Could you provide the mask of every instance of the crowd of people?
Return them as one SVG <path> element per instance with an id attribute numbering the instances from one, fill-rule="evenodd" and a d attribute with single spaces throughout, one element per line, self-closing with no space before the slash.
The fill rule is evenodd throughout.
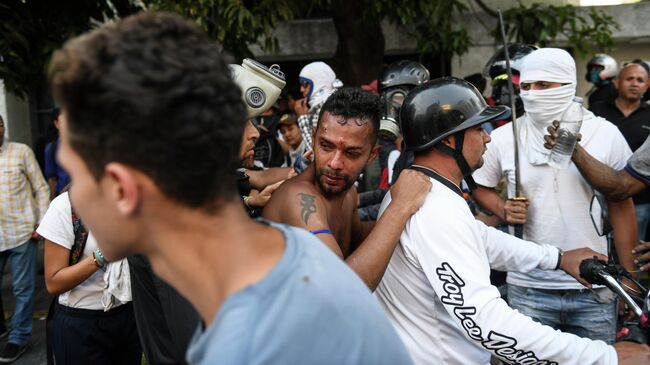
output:
<path id="1" fill-rule="evenodd" d="M 344 86 L 330 66 L 320 61 L 305 65 L 298 80 L 286 80 L 278 66 L 267 67 L 251 59 L 229 65 L 219 46 L 194 24 L 168 13 L 143 12 L 69 40 L 53 57 L 47 72 L 54 98 L 61 107 L 53 117 L 61 136 L 46 149 L 45 179 L 29 147 L 4 140 L 4 120 L 0 119 L 0 274 L 9 257 L 16 305 L 9 330 L 0 322 L 0 337 L 9 336 L 5 347 L 0 349 L 0 362 L 14 362 L 28 347 L 34 301 L 35 257 L 38 239 L 45 240 L 45 287 L 54 297 L 48 316 L 48 362 L 59 364 L 141 364 L 142 354 L 150 364 L 340 363 L 347 364 L 638 364 L 650 362 L 650 348 L 644 344 L 616 341 L 616 332 L 629 314 L 608 288 L 589 284 L 580 274 L 580 263 L 585 259 L 615 260 L 633 274 L 650 270 L 650 244 L 644 242 L 650 214 L 650 138 L 650 110 L 645 98 L 649 84 L 647 63 L 637 59 L 621 66 L 608 55 L 598 55 L 589 63 L 586 78 L 594 84 L 569 169 L 559 169 L 548 164 L 563 114 L 576 95 L 577 71 L 572 55 L 561 49 L 519 44 L 497 51 L 482 73 L 463 79 L 447 77 L 432 80 L 425 66 L 407 59 L 386 66 L 376 81 L 360 87 Z M 590 207 L 595 194 L 603 195 L 613 230 L 613 248 L 593 225 Z M 482 95 L 488 77 L 493 94 Z M 631 294 L 646 296 L 628 282 Z"/>

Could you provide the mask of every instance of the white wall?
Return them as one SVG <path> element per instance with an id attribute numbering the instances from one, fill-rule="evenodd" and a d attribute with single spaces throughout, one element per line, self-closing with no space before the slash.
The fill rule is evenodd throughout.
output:
<path id="1" fill-rule="evenodd" d="M 0 112 L 5 122 L 5 138 L 12 141 L 24 143 L 32 146 L 33 137 L 32 137 L 28 103 L 27 98 L 21 99 L 15 95 L 6 91 L 4 86 L 4 82 L 0 79 Z"/>

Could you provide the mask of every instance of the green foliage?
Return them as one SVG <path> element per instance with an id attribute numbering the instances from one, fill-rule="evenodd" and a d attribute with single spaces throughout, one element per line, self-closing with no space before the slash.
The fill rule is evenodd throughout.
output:
<path id="1" fill-rule="evenodd" d="M 608 51 L 613 48 L 614 44 L 612 36 L 613 29 L 620 29 L 620 26 L 613 17 L 591 7 L 586 16 L 584 11 L 570 5 L 562 6 L 551 6 L 536 4 L 526 7 L 520 3 L 518 7 L 507 10 L 503 13 L 506 33 L 509 39 L 519 42 L 538 45 L 543 47 L 551 43 L 555 43 L 564 38 L 570 47 L 574 49 L 583 57 L 591 53 Z M 498 43 L 502 43 L 498 27 L 493 34 Z"/>
<path id="2" fill-rule="evenodd" d="M 454 18 L 463 14 L 468 9 L 462 1 L 456 0 L 412 0 L 408 1 L 402 0 L 367 0 L 368 4 L 366 16 L 384 19 L 403 27 L 416 38 L 418 49 L 423 56 L 429 56 L 435 54 L 442 54 L 448 57 L 464 54 L 469 48 L 471 41 L 467 32 Z"/>
<path id="3" fill-rule="evenodd" d="M 96 24 L 140 11 L 142 7 L 172 11 L 195 21 L 202 27 L 229 52 L 239 58 L 252 56 L 249 46 L 257 44 L 270 53 L 277 52 L 279 45 L 272 33 L 279 23 L 293 20 L 297 14 L 309 13 L 315 8 L 323 9 L 332 6 L 331 0 L 68 0 L 63 2 L 35 0 L 3 0 L 0 5 L 0 77 L 9 91 L 21 95 L 33 88 L 43 84 L 46 65 L 53 51 L 61 46 L 66 39 L 86 31 Z M 382 21 L 386 20 L 407 30 L 417 41 L 418 50 L 424 58 L 435 54 L 449 57 L 466 53 L 472 41 L 462 23 L 453 20 L 461 18 L 467 10 L 464 0 L 349 0 L 363 1 L 366 9 L 364 20 Z M 543 45 L 557 41 L 562 35 L 578 53 L 584 55 L 594 50 L 605 51 L 613 47 L 612 30 L 620 27 L 612 17 L 593 9 L 586 13 L 571 6 L 548 6 L 537 4 L 525 8 L 520 2 L 519 6 L 503 13 L 509 38 L 521 42 Z M 495 39 L 500 39 L 497 32 Z"/>
<path id="4" fill-rule="evenodd" d="M 32 88 L 43 84 L 45 80 L 45 68 L 53 51 L 61 46 L 66 39 L 91 28 L 92 23 L 114 18 L 121 13 L 127 13 L 133 9 L 127 0 L 99 1 L 71 0 L 63 2 L 28 0 L 5 0 L 0 5 L 0 64 L 0 79 L 3 79 L 7 90 L 21 97 Z"/>
<path id="5" fill-rule="evenodd" d="M 277 39 L 272 34 L 278 23 L 293 20 L 300 3 L 296 0 L 263 0 L 253 1 L 231 0 L 148 0 L 143 2 L 150 8 L 175 12 L 195 21 L 206 30 L 209 35 L 220 42 L 227 51 L 239 58 L 252 56 L 249 46 L 258 43 L 265 51 L 276 52 L 279 47 Z"/>

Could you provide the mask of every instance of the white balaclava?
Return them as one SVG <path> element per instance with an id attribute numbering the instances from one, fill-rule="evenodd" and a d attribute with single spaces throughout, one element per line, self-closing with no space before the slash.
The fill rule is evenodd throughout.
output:
<path id="1" fill-rule="evenodd" d="M 574 98 L 576 90 L 576 68 L 575 61 L 569 53 L 561 49 L 553 48 L 542 48 L 532 52 L 523 58 L 520 73 L 520 83 L 532 83 L 538 81 L 554 82 L 565 84 L 560 87 L 542 90 L 521 90 L 520 95 L 524 106 L 525 114 L 521 124 L 521 137 L 529 162 L 535 165 L 546 163 L 550 152 L 543 147 L 543 136 L 547 133 L 546 128 L 555 120 L 559 120 Z"/>
<path id="2" fill-rule="evenodd" d="M 342 82 L 336 78 L 336 75 L 330 66 L 323 62 L 317 61 L 304 66 L 299 75 L 300 79 L 307 81 L 310 85 L 310 91 L 307 98 L 310 108 L 322 103 L 338 88 L 342 86 Z"/>

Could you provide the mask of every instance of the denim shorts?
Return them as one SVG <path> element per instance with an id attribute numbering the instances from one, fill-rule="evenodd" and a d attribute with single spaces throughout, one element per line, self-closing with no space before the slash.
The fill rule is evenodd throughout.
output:
<path id="1" fill-rule="evenodd" d="M 616 295 L 607 288 L 589 289 L 566 289 L 558 290 L 529 288 L 508 284 L 508 302 L 511 307 L 541 323 L 562 331 L 574 334 L 578 336 L 606 342 L 611 345 L 615 340 L 617 319 L 616 301 Z"/>

